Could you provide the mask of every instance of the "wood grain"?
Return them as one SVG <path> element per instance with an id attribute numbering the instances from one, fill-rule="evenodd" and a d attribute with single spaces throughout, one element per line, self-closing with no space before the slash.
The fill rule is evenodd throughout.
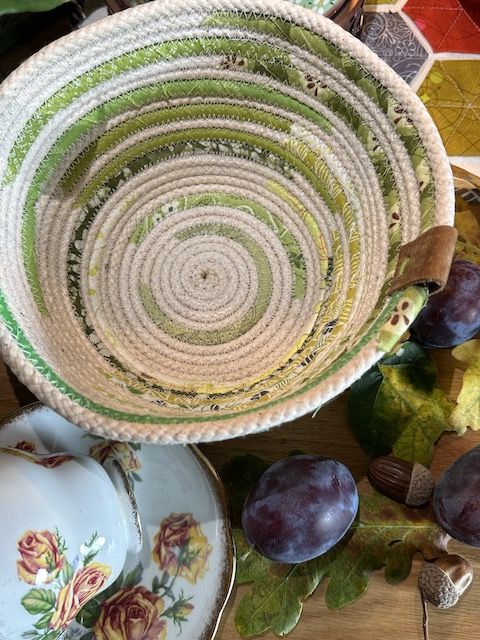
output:
<path id="1" fill-rule="evenodd" d="M 326 584 L 322 585 L 306 603 L 300 623 L 288 637 L 292 640 L 308 640 L 315 638 L 330 640 L 379 640 L 385 638 L 404 640 L 422 640 L 422 614 L 420 598 L 416 586 L 416 577 L 422 561 L 419 557 L 414 560 L 411 576 L 400 585 L 392 586 L 384 582 L 382 570 L 373 574 L 366 596 L 341 610 L 330 610 L 325 606 L 324 593 Z M 346 393 L 318 411 L 315 418 L 305 417 L 264 434 L 200 446 L 217 469 L 235 454 L 250 452 L 258 455 L 269 461 L 279 459 L 295 449 L 338 458 L 348 465 L 357 479 L 361 479 L 366 472 L 367 458 L 351 436 L 346 420 Z M 449 611 L 439 611 L 430 606 L 430 640 L 471 640 L 478 635 L 480 616 L 477 604 L 480 600 L 480 581 L 479 577 L 457 606 Z M 462 453 L 480 442 L 480 434 L 470 432 L 461 438 L 452 433 L 443 436 L 436 448 L 432 471 L 437 478 L 446 466 Z M 446 352 L 435 353 L 439 369 L 439 383 L 452 399 L 456 398 L 461 385 L 462 367 Z M 245 587 L 234 590 L 219 629 L 218 640 L 240 640 L 234 625 L 235 607 Z M 0 361 L 0 413 L 3 417 L 21 404 L 15 395 L 5 366 Z M 480 551 L 454 542 L 450 549 L 469 559 L 480 576 Z M 273 640 L 273 634 L 266 635 Z"/>

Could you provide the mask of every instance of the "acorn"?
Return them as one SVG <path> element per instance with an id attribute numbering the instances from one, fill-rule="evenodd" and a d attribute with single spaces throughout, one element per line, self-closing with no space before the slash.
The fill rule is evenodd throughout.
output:
<path id="1" fill-rule="evenodd" d="M 469 561 L 458 555 L 452 554 L 437 559 L 432 562 L 426 562 L 420 571 L 418 578 L 418 585 L 423 598 L 438 608 L 450 608 L 456 604 L 461 596 L 470 585 L 473 579 L 473 569 Z"/>
<path id="2" fill-rule="evenodd" d="M 371 485 L 379 492 L 396 501 L 411 506 L 421 506 L 428 500 L 432 493 L 434 486 L 433 476 L 427 468 L 418 463 L 414 463 L 388 456 L 381 456 L 370 463 L 367 475 Z"/>

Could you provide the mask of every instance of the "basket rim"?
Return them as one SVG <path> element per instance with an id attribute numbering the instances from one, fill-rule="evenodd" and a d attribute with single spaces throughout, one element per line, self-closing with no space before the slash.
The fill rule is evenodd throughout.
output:
<path id="1" fill-rule="evenodd" d="M 441 210 L 442 219 L 438 223 L 453 224 L 453 181 L 447 156 L 439 134 L 425 106 L 413 91 L 386 63 L 352 35 L 325 17 L 301 6 L 280 0 L 165 0 L 136 6 L 87 26 L 52 43 L 26 61 L 8 77 L 0 87 L 0 100 L 16 99 L 23 82 L 55 61 L 56 57 L 70 48 L 85 47 L 89 42 L 108 37 L 108 30 L 135 24 L 135 16 L 152 17 L 174 15 L 181 11 L 248 10 L 274 17 L 282 17 L 319 32 L 362 64 L 390 91 L 400 100 L 409 114 L 414 116 L 414 123 L 427 148 L 438 193 L 437 216 Z M 310 412 L 334 398 L 381 358 L 384 352 L 379 349 L 376 338 L 361 346 L 348 363 L 315 387 L 295 396 L 251 413 L 244 410 L 234 417 L 206 416 L 204 421 L 179 421 L 174 424 L 150 423 L 120 420 L 105 416 L 79 404 L 48 381 L 26 357 L 2 320 L 0 324 L 0 350 L 4 359 L 14 372 L 41 400 L 67 418 L 91 432 L 105 437 L 163 443 L 196 442 L 225 439 L 265 430 Z"/>
<path id="2" fill-rule="evenodd" d="M 345 390 L 384 355 L 383 351 L 378 350 L 375 339 L 371 341 L 349 362 L 348 375 L 341 369 L 328 378 L 328 385 L 322 384 L 290 400 L 279 400 L 275 407 L 256 411 L 250 414 L 244 412 L 233 418 L 220 418 L 214 422 L 207 418 L 202 423 L 185 421 L 173 424 L 151 423 L 143 423 L 109 418 L 80 405 L 65 395 L 42 375 L 25 357 L 16 343 L 12 341 L 7 347 L 7 340 L 11 338 L 4 326 L 0 325 L 1 354 L 5 362 L 19 379 L 23 383 L 34 393 L 39 400 L 73 423 L 98 436 L 121 441 L 135 441 L 156 444 L 190 444 L 224 440 L 266 431 L 273 427 L 278 426 L 315 411 L 332 400 Z"/>

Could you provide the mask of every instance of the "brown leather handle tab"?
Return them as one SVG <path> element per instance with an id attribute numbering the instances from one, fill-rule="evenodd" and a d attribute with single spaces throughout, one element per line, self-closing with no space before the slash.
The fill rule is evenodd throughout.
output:
<path id="1" fill-rule="evenodd" d="M 389 290 L 390 294 L 414 284 L 425 284 L 431 293 L 435 293 L 443 289 L 447 281 L 454 254 L 456 241 L 458 233 L 454 227 L 448 226 L 436 226 L 426 231 L 411 242 L 401 247 L 396 271 Z"/>
<path id="2" fill-rule="evenodd" d="M 119 12 L 131 7 L 129 0 L 105 0 L 105 3 L 108 9 L 113 13 Z"/>

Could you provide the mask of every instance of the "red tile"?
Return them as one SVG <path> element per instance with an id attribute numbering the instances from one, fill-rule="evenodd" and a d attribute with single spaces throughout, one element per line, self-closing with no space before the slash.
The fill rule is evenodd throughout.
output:
<path id="1" fill-rule="evenodd" d="M 408 0 L 403 10 L 414 22 L 430 44 L 434 52 L 451 52 L 480 53 L 480 7 L 479 0 Z"/>
<path id="2" fill-rule="evenodd" d="M 479 0 L 460 0 L 460 3 L 463 7 L 466 13 L 477 26 L 480 27 L 480 4 Z"/>

